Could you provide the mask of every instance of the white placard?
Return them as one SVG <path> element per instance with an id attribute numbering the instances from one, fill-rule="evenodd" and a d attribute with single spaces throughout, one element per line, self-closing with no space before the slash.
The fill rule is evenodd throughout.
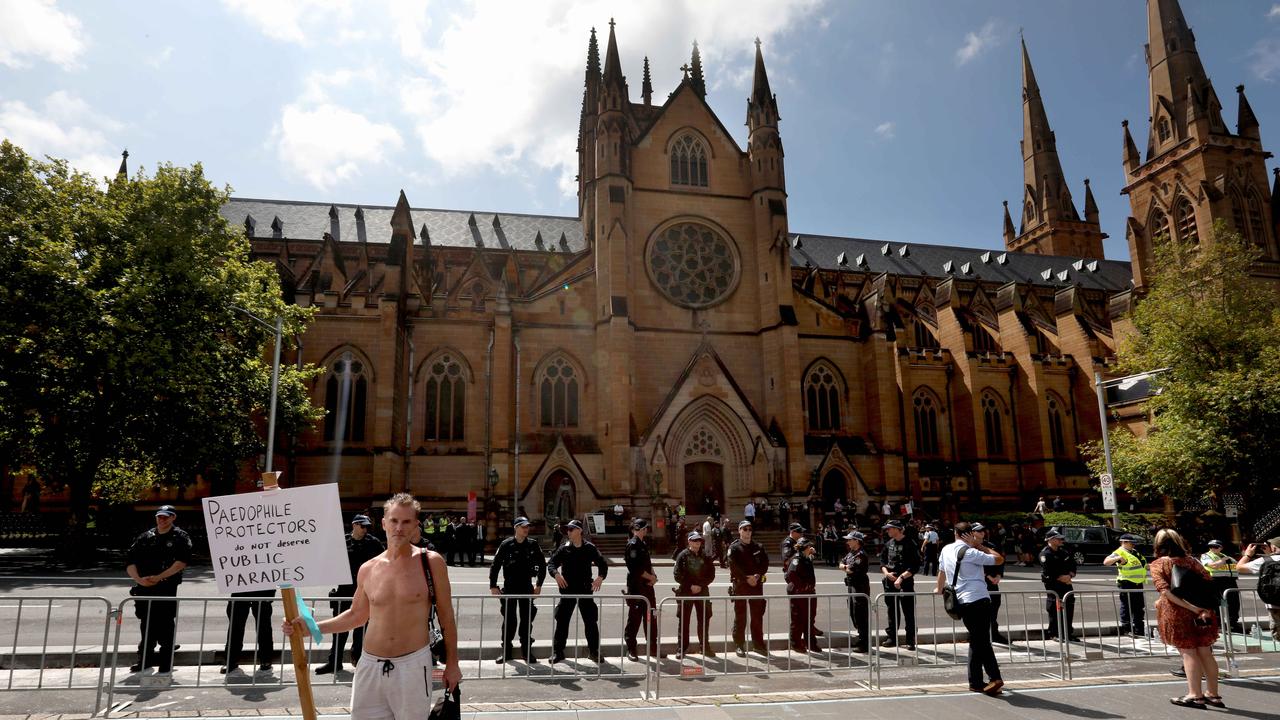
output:
<path id="1" fill-rule="evenodd" d="M 593 513 L 588 516 L 592 526 L 592 534 L 601 535 L 606 533 L 605 514 L 601 513 Z"/>
<path id="2" fill-rule="evenodd" d="M 299 587 L 327 587 L 351 583 L 337 484 L 328 484 L 205 498 L 203 502 L 204 517 L 218 590 L 225 593 L 273 589 L 285 585 Z"/>

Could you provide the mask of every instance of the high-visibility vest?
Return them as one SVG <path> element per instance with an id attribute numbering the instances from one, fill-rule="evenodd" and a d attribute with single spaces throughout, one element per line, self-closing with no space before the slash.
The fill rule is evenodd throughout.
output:
<path id="1" fill-rule="evenodd" d="M 1117 564 L 1117 580 L 1140 584 L 1145 584 L 1147 577 L 1147 570 L 1145 562 L 1140 556 L 1121 547 L 1113 552 L 1121 558 L 1121 562 Z"/>
<path id="2" fill-rule="evenodd" d="M 426 520 L 423 524 L 423 533 L 429 535 L 433 535 L 435 532 L 435 525 L 434 521 L 430 520 Z"/>
<path id="3" fill-rule="evenodd" d="M 1217 569 L 1210 567 L 1210 563 L 1218 562 L 1224 559 L 1231 560 L 1226 554 L 1210 551 L 1203 554 L 1201 558 L 1202 564 L 1212 577 L 1235 577 L 1236 573 L 1234 563 L 1230 563 L 1224 568 Z"/>
<path id="4" fill-rule="evenodd" d="M 683 504 L 677 505 L 677 513 L 679 517 L 686 517 L 686 510 Z"/>

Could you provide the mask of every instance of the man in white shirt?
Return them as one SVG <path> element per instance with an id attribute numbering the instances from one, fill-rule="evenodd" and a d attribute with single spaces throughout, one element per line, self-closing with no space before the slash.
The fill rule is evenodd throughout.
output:
<path id="1" fill-rule="evenodd" d="M 748 500 L 744 507 L 743 511 L 744 519 L 754 525 L 756 516 L 756 509 L 753 501 Z"/>
<path id="2" fill-rule="evenodd" d="M 1003 682 L 990 637 L 992 602 L 986 583 L 984 567 L 1003 564 L 1005 558 L 998 551 L 983 544 L 985 530 L 976 530 L 970 522 L 962 521 L 954 525 L 956 540 L 940 551 L 941 567 L 934 591 L 940 595 L 949 583 L 954 586 L 963 622 L 967 631 L 969 645 L 968 684 L 970 690 L 993 696 L 1000 695 Z M 984 670 L 989 681 L 984 684 Z"/>
<path id="3" fill-rule="evenodd" d="M 1251 544 L 1246 548 L 1236 566 L 1237 571 L 1243 573 L 1259 573 L 1265 562 L 1270 559 L 1280 562 L 1280 535 L 1259 544 Z M 1280 604 L 1268 603 L 1266 605 L 1271 621 L 1271 634 L 1273 639 L 1280 642 Z"/>

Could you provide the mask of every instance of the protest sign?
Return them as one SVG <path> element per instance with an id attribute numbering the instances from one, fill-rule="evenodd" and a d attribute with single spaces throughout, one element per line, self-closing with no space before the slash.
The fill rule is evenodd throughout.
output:
<path id="1" fill-rule="evenodd" d="M 204 516 L 210 551 L 219 592 L 226 593 L 274 589 L 284 585 L 299 587 L 327 587 L 351 583 L 337 484 L 318 485 L 208 498 L 203 499 Z"/>

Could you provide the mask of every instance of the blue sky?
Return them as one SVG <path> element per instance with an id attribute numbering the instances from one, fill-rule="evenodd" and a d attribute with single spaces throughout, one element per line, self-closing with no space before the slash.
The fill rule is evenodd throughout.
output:
<path id="1" fill-rule="evenodd" d="M 1139 147 L 1146 143 L 1145 9 L 1142 0 L 898 0 L 890 1 L 738 0 L 731 2 L 447 2 L 400 0 L 235 0 L 194 2 L 0 0 L 0 134 L 34 153 L 66 157 L 95 175 L 114 172 L 121 147 L 130 149 L 130 167 L 202 162 L 210 178 L 242 196 L 391 205 L 402 187 L 414 206 L 572 215 L 577 121 L 588 31 L 616 19 L 623 69 L 638 102 L 642 56 L 650 56 L 657 103 L 674 89 L 694 38 L 702 49 L 711 105 L 742 144 L 754 38 L 760 36 L 781 113 L 792 231 L 978 247 L 1000 247 L 1001 200 L 1017 203 L 1021 190 L 1019 28 L 1024 32 L 1076 203 L 1083 203 L 1083 178 L 1090 177 L 1099 202 L 1108 258 L 1125 259 L 1120 121 L 1131 119 Z M 1274 0 L 1182 0 L 1231 128 L 1236 114 L 1234 85 L 1245 83 L 1269 149 L 1280 149 L 1280 3 Z"/>

